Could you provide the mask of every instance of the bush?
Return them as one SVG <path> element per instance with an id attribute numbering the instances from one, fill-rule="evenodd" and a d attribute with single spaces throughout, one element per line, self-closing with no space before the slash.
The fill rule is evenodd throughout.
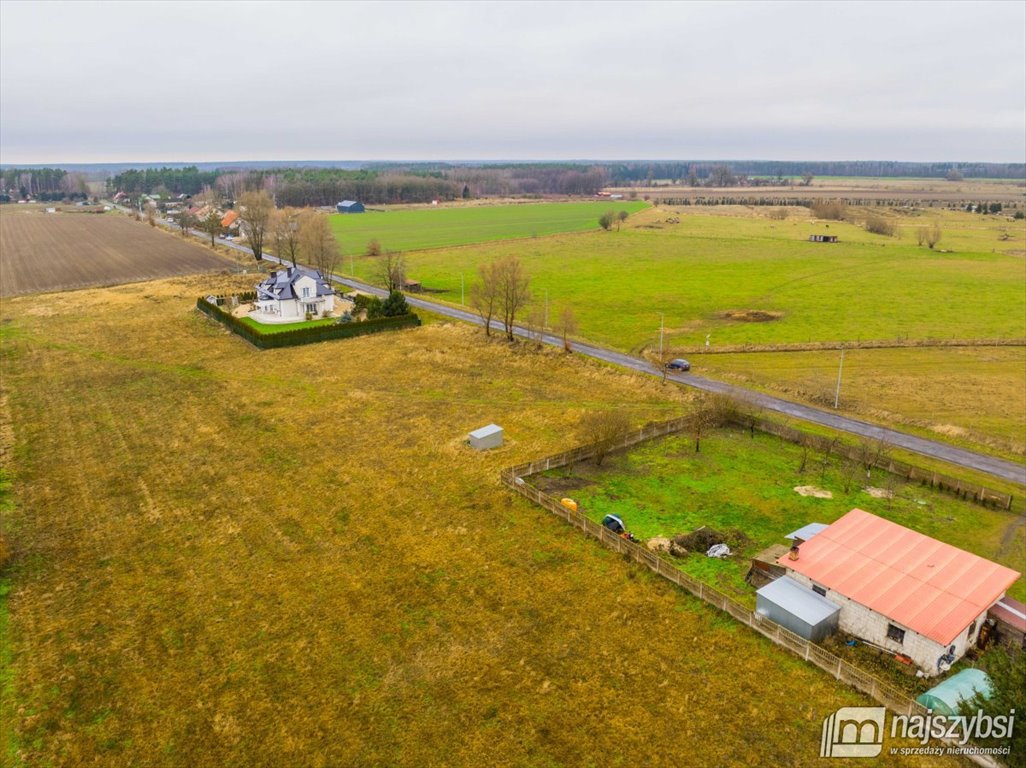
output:
<path id="1" fill-rule="evenodd" d="M 838 220 L 844 220 L 847 215 L 847 203 L 842 200 L 817 200 L 811 203 L 810 209 L 814 216 L 821 219 Z"/>
<path id="2" fill-rule="evenodd" d="M 410 313 L 400 316 L 379 318 L 345 324 L 336 323 L 277 333 L 263 334 L 202 298 L 197 299 L 197 309 L 260 349 L 287 347 L 338 339 L 347 338 L 390 330 L 419 326 L 421 322 L 416 314 Z"/>
<path id="3" fill-rule="evenodd" d="M 894 222 L 880 215 L 872 214 L 866 217 L 864 226 L 867 232 L 889 236 L 896 236 L 898 232 L 898 227 Z"/>

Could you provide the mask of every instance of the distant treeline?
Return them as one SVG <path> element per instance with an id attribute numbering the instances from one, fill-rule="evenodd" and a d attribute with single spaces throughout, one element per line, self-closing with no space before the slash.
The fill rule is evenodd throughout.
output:
<path id="1" fill-rule="evenodd" d="M 985 178 L 1026 180 L 1026 163 L 966 163 L 952 162 L 922 163 L 887 161 L 831 161 L 811 162 L 789 161 L 733 161 L 729 162 L 644 162 L 612 164 L 607 167 L 613 185 L 620 185 L 653 180 L 673 180 L 681 183 L 696 182 L 703 183 L 718 176 L 728 186 L 742 182 L 744 177 L 799 178 L 806 174 L 816 176 L 945 178 L 953 174 L 966 178 Z"/>
<path id="2" fill-rule="evenodd" d="M 79 198 L 84 198 L 88 190 L 83 174 L 71 173 L 59 168 L 20 168 L 12 167 L 0 170 L 0 191 L 13 198 L 22 199 L 33 198 L 49 201 Z"/>
<path id="3" fill-rule="evenodd" d="M 996 163 L 912 163 L 869 161 L 821 162 L 743 161 L 731 163 L 695 162 L 638 162 L 603 164 L 557 163 L 516 164 L 375 163 L 360 169 L 296 167 L 203 170 L 196 166 L 131 169 L 109 178 L 108 191 L 131 194 L 194 195 L 210 189 L 233 201 L 245 190 L 264 189 L 271 193 L 279 206 L 330 206 L 346 198 L 369 204 L 420 203 L 464 197 L 565 195 L 592 196 L 608 185 L 635 185 L 667 180 L 695 187 L 756 187 L 782 183 L 798 186 L 820 176 L 972 178 L 1026 179 L 1026 164 Z M 60 170 L 50 169 L 26 171 L 10 170 L 4 175 L 28 173 L 36 191 L 50 191 Z"/>
<path id="4" fill-rule="evenodd" d="M 271 193 L 279 206 L 331 206 L 344 199 L 358 200 L 366 204 L 417 203 L 486 195 L 595 195 L 609 180 L 603 168 L 567 165 L 521 165 L 467 168 L 421 165 L 412 167 L 397 164 L 359 170 L 323 168 L 288 168 L 242 171 L 203 171 L 195 167 L 128 170 L 111 177 L 107 183 L 108 191 L 130 194 L 195 195 L 207 190 L 213 190 L 232 200 L 246 190 L 264 189 Z"/>

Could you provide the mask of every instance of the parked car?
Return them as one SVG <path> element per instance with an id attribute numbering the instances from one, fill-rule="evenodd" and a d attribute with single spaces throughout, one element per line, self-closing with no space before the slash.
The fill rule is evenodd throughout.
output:
<path id="1" fill-rule="evenodd" d="M 679 358 L 669 361 L 666 365 L 667 370 L 683 371 L 690 371 L 690 363 L 686 359 Z"/>

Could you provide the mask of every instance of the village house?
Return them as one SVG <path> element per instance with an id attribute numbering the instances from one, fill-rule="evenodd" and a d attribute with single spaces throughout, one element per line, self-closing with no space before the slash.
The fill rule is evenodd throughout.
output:
<path id="1" fill-rule="evenodd" d="M 319 272 L 301 267 L 290 267 L 271 272 L 267 278 L 256 287 L 255 309 L 248 316 L 260 323 L 281 323 L 300 322 L 307 318 L 322 318 L 330 315 L 334 309 L 334 291 L 323 278 Z"/>
<path id="2" fill-rule="evenodd" d="M 838 629 L 879 647 L 912 660 L 928 677 L 945 671 L 973 645 L 991 607 L 1004 597 L 1006 590 L 1020 577 L 1018 572 L 864 511 L 856 508 L 794 547 L 776 561 L 794 581 L 840 607 Z"/>

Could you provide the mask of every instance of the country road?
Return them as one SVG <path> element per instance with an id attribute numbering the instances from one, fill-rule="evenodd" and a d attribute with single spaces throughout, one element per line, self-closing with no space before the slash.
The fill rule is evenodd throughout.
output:
<path id="1" fill-rule="evenodd" d="M 768 410 L 872 440 L 882 440 L 894 446 L 1021 485 L 1026 487 L 1026 465 L 978 453 L 830 412 L 692 374 L 668 374 L 666 378 L 679 384 L 707 392 L 728 395 L 754 404 Z M 577 353 L 649 375 L 661 378 L 664 373 L 647 361 L 628 354 L 580 341 L 574 341 L 573 349 Z M 474 312 L 437 303 L 407 295 L 407 301 L 411 306 L 476 325 L 483 325 L 482 319 Z M 388 294 L 382 289 L 338 275 L 331 275 L 335 281 L 354 289 L 384 297 Z M 546 344 L 561 347 L 563 338 L 549 334 L 542 334 L 541 339 Z M 232 242 L 220 241 L 238 251 L 253 254 L 248 247 Z M 517 336 L 528 337 L 528 332 L 518 326 L 514 331 Z M 210 236 L 193 229 L 191 233 L 205 240 Z M 263 258 L 280 264 L 280 259 L 265 253 Z M 492 328 L 503 331 L 501 323 L 492 320 Z"/>

